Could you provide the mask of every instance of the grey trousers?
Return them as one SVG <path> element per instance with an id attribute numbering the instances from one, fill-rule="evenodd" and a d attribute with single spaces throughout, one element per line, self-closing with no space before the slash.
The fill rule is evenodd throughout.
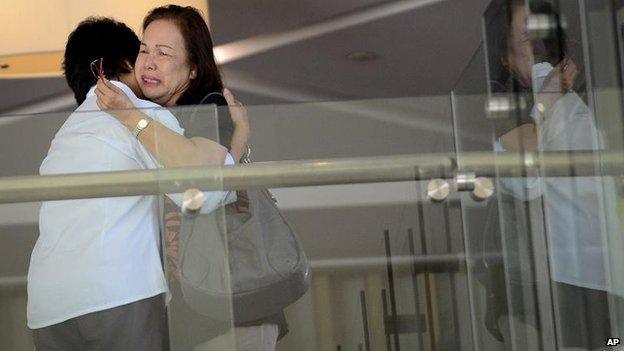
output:
<path id="1" fill-rule="evenodd" d="M 51 326 L 33 330 L 35 351 L 114 351 L 159 351 L 163 349 L 163 337 L 166 325 L 165 308 L 162 294 L 157 296 L 121 306 L 80 316 Z"/>
<path id="2" fill-rule="evenodd" d="M 275 324 L 264 324 L 260 326 L 244 327 L 237 327 L 227 333 L 195 347 L 192 351 L 222 351 L 226 350 L 247 351 L 275 351 L 278 334 L 278 326 Z"/>

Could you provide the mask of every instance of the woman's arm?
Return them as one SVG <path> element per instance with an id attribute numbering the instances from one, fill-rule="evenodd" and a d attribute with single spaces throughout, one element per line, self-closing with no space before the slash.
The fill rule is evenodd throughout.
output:
<path id="1" fill-rule="evenodd" d="M 248 142 L 250 135 L 250 129 L 247 112 L 244 106 L 240 102 L 235 99 L 233 95 L 228 89 L 224 89 L 224 96 L 228 104 L 230 112 L 230 115 L 234 125 L 234 131 L 232 135 L 231 146 L 230 152 L 236 162 L 239 162 L 245 153 L 247 148 Z"/>
<path id="2" fill-rule="evenodd" d="M 553 107 L 558 100 L 571 90 L 578 74 L 579 70 L 573 60 L 566 58 L 554 67 L 545 79 L 540 91 L 535 93 L 535 104 L 537 112 L 540 114 L 537 126 L 530 123 L 523 124 L 511 130 L 499 138 L 500 143 L 506 150 L 513 151 L 538 151 L 538 129 Z"/>
<path id="3" fill-rule="evenodd" d="M 508 151 L 529 151 L 534 152 L 538 151 L 538 144 L 536 126 L 530 123 L 527 123 L 513 129 L 501 136 L 499 140 L 503 148 Z"/>
<path id="4" fill-rule="evenodd" d="M 213 141 L 205 138 L 196 137 L 192 138 L 187 138 L 171 130 L 155 120 L 151 120 L 148 126 L 138 136 L 139 140 L 153 156 L 157 158 L 165 167 L 190 166 L 217 164 L 223 164 L 228 149 Z M 116 110 L 108 112 L 116 118 L 133 133 L 140 120 L 150 118 L 144 113 L 135 109 L 129 98 L 118 88 L 105 79 L 98 81 L 96 91 L 98 107 L 103 110 Z"/>

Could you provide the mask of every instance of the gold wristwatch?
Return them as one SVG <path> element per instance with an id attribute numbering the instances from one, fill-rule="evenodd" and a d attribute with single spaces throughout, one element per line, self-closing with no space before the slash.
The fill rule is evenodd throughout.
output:
<path id="1" fill-rule="evenodd" d="M 138 138 L 140 133 L 149 126 L 150 122 L 151 122 L 151 118 L 142 118 L 137 124 L 134 130 L 134 132 L 133 134 L 135 138 Z"/>

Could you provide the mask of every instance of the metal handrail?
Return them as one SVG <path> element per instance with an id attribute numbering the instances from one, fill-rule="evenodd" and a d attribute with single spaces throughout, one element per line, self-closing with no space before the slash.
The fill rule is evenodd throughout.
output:
<path id="1" fill-rule="evenodd" d="M 410 155 L 314 160 L 262 162 L 244 165 L 171 168 L 151 170 L 36 176 L 0 177 L 0 203 L 11 203 L 89 198 L 179 193 L 193 187 L 207 191 L 264 188 L 297 187 L 303 186 L 404 181 L 437 178 L 452 178 L 459 172 L 471 172 L 484 177 L 517 177 L 535 175 L 554 177 L 618 175 L 624 174 L 624 152 L 552 152 L 539 154 L 527 153 L 508 153 L 474 152 L 475 153 Z"/>
<path id="2" fill-rule="evenodd" d="M 0 277 L 0 291 L 7 290 L 13 288 L 22 288 L 26 286 L 27 284 L 27 277 L 25 276 L 7 276 L 3 277 Z"/>
<path id="3" fill-rule="evenodd" d="M 466 264 L 470 258 L 472 261 L 479 260 L 502 261 L 503 257 L 501 252 L 473 253 L 469 258 L 466 254 L 460 253 L 453 253 L 406 255 L 402 255 L 392 256 L 391 260 L 394 267 L 399 268 L 406 268 L 431 271 L 439 271 L 446 272 L 457 270 L 459 265 Z M 340 258 L 310 259 L 310 268 L 314 271 L 331 271 L 332 273 L 367 270 L 368 271 L 374 270 L 385 271 L 387 268 L 388 258 L 385 256 L 365 256 L 363 257 L 346 257 Z M 27 282 L 27 276 L 10 276 L 8 277 L 0 277 L 0 291 L 12 288 L 26 287 Z"/>

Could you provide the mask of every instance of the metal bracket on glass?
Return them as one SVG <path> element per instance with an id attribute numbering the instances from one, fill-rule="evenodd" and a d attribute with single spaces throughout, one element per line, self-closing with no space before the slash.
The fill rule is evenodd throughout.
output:
<path id="1" fill-rule="evenodd" d="M 488 119 L 494 120 L 507 119 L 511 117 L 512 113 L 522 111 L 527 109 L 527 104 L 526 100 L 523 96 L 516 94 L 508 94 L 503 93 L 499 94 L 493 94 L 486 100 L 486 114 Z"/>
<path id="2" fill-rule="evenodd" d="M 435 178 L 430 180 L 427 186 L 427 194 L 428 198 L 435 202 L 439 202 L 443 201 L 447 198 L 450 193 L 451 188 L 450 184 L 447 180 L 443 179 Z"/>
<path id="3" fill-rule="evenodd" d="M 475 173 L 457 173 L 456 177 L 455 178 L 455 189 L 458 191 L 473 191 L 475 187 L 476 178 L 477 178 Z"/>
<path id="4" fill-rule="evenodd" d="M 471 193 L 472 198 L 477 201 L 483 201 L 487 199 L 492 196 L 495 190 L 495 186 L 491 179 L 483 177 L 477 177 L 474 181 L 474 187 Z"/>
<path id="5" fill-rule="evenodd" d="M 204 193 L 197 189 L 193 188 L 186 190 L 183 194 L 183 199 L 181 209 L 182 213 L 186 215 L 191 216 L 197 215 L 200 211 L 205 201 Z"/>
<path id="6" fill-rule="evenodd" d="M 550 38 L 558 34 L 556 34 L 559 29 L 564 30 L 567 28 L 565 19 L 561 17 L 561 23 L 556 22 L 559 20 L 555 16 L 546 14 L 529 14 L 527 21 L 527 31 L 529 40 L 544 39 Z"/>
<path id="7" fill-rule="evenodd" d="M 473 198 L 477 201 L 482 201 L 488 199 L 493 194 L 495 189 L 494 184 L 491 179 L 483 177 L 477 177 L 475 173 L 458 173 L 455 178 L 450 183 L 448 180 L 436 178 L 429 181 L 427 188 L 427 195 L 429 199 L 436 202 L 443 201 L 446 199 L 452 190 L 457 191 L 470 191 Z"/>

